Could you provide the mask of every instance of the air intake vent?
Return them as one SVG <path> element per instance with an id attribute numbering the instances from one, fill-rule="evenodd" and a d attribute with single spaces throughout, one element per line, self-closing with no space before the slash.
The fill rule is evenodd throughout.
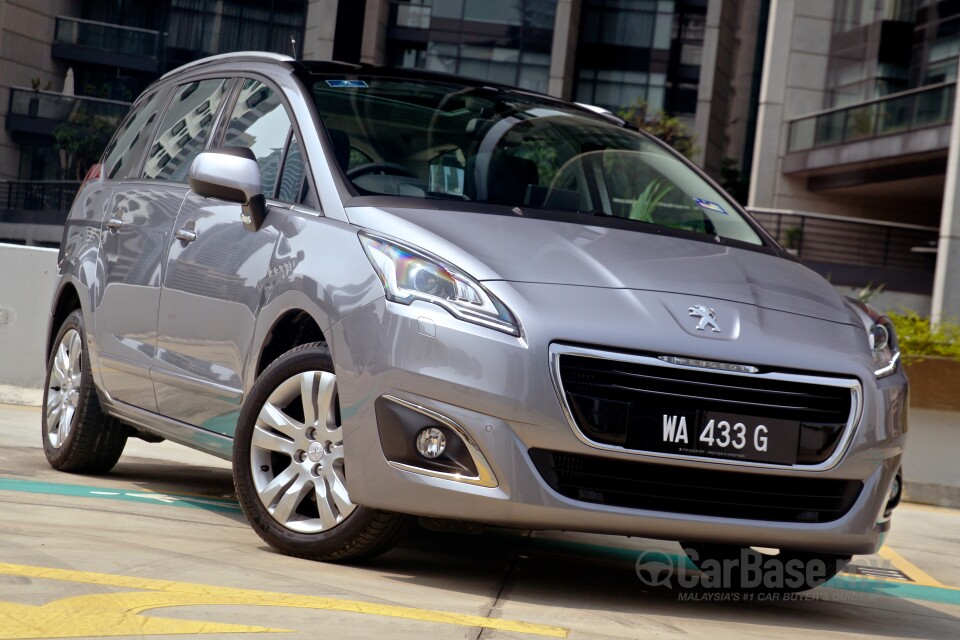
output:
<path id="1" fill-rule="evenodd" d="M 782 522 L 817 523 L 836 521 L 850 510 L 863 488 L 860 481 L 799 477 L 789 477 L 740 472 L 727 469 L 698 469 L 531 449 L 530 455 L 539 472 L 553 489 L 565 497 L 586 502 L 629 508 L 683 514 Z"/>

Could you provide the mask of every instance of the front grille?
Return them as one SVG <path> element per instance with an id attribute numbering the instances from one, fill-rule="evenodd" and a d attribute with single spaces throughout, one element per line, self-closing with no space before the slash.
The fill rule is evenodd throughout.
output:
<path id="1" fill-rule="evenodd" d="M 582 434 L 591 442 L 643 451 L 658 416 L 674 413 L 721 412 L 767 420 L 782 420 L 800 423 L 795 463 L 810 465 L 822 463 L 832 456 L 851 420 L 855 407 L 853 389 L 860 388 L 854 380 L 788 374 L 744 375 L 696 368 L 668 366 L 653 358 L 638 357 L 628 360 L 560 352 L 558 366 L 559 380 L 571 417 Z M 646 426 L 636 424 L 639 419 L 647 420 Z"/>
<path id="2" fill-rule="evenodd" d="M 540 474 L 555 491 L 571 499 L 598 504 L 671 513 L 781 522 L 816 523 L 836 521 L 850 510 L 862 490 L 860 481 L 801 477 L 787 477 L 734 471 L 727 469 L 706 469 L 684 468 L 653 463 L 620 460 L 533 449 L 530 455 Z"/>

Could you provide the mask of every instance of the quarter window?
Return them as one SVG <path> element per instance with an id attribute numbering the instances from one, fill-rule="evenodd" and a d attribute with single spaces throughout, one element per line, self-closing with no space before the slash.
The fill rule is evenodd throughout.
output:
<path id="1" fill-rule="evenodd" d="M 260 170 L 262 190 L 266 197 L 273 198 L 275 194 L 285 146 L 290 134 L 290 120 L 277 93 L 259 81 L 248 79 L 244 83 L 239 95 L 223 140 L 223 147 L 247 147 L 254 153 Z M 285 176 L 286 185 L 280 185 L 289 192 L 289 182 L 293 180 L 293 175 L 288 181 Z M 302 157 L 299 161 L 302 176 Z M 299 189 L 300 180 L 295 187 Z"/>
<path id="2" fill-rule="evenodd" d="M 211 130 L 214 118 L 229 89 L 229 82 L 225 79 L 209 79 L 178 86 L 161 124 L 147 157 L 143 172 L 144 178 L 186 182 L 190 165 L 195 157 L 200 153 Z"/>
<path id="3" fill-rule="evenodd" d="M 292 134 L 283 166 L 282 174 L 277 192 L 277 200 L 294 203 L 299 202 L 304 178 L 304 161 L 302 151 L 296 136 Z"/>

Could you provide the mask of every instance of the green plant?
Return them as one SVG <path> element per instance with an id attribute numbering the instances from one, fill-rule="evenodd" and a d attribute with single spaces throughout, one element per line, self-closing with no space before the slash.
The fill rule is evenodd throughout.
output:
<path id="1" fill-rule="evenodd" d="M 649 182 L 644 190 L 633 204 L 629 213 L 629 218 L 638 221 L 650 223 L 654 222 L 652 214 L 657 209 L 661 202 L 673 189 L 673 185 L 666 180 L 658 179 L 654 179 Z"/>
<path id="2" fill-rule="evenodd" d="M 905 310 L 888 314 L 894 326 L 902 353 L 908 357 L 938 356 L 952 358 L 960 360 L 960 325 L 955 322 L 942 322 L 934 326 L 930 323 L 930 319 L 911 310 Z"/>
<path id="3" fill-rule="evenodd" d="M 785 243 L 786 248 L 791 249 L 799 249 L 802 238 L 803 232 L 802 228 L 798 226 L 789 228 L 784 231 Z"/>
<path id="4" fill-rule="evenodd" d="M 83 178 L 90 166 L 98 161 L 116 126 L 116 119 L 78 111 L 71 114 L 68 120 L 59 124 L 53 132 L 56 147 L 65 153 L 63 171 L 66 178 L 79 180 Z"/>
<path id="5" fill-rule="evenodd" d="M 877 295 L 881 293 L 885 288 L 885 282 L 875 286 L 870 282 L 854 294 L 854 297 L 861 302 L 868 303 Z"/>
<path id="6" fill-rule="evenodd" d="M 684 122 L 675 116 L 671 116 L 660 110 L 650 110 L 646 101 L 639 99 L 628 108 L 619 111 L 617 115 L 640 129 L 645 131 L 665 142 L 690 160 L 699 152 L 695 136 Z"/>

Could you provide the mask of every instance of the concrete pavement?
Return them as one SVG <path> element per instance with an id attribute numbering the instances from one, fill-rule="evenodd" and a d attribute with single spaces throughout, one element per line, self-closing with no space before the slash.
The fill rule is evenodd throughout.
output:
<path id="1" fill-rule="evenodd" d="M 360 567 L 320 564 L 281 556 L 268 549 L 245 523 L 234 498 L 229 464 L 171 443 L 149 444 L 133 440 L 113 473 L 99 477 L 62 474 L 47 467 L 40 445 L 38 408 L 0 405 L 0 639 L 158 636 L 300 638 L 650 638 L 691 636 L 716 638 L 960 638 L 960 511 L 904 504 L 895 515 L 893 530 L 881 555 L 855 558 L 850 572 L 803 596 L 725 600 L 706 590 L 680 589 L 675 580 L 651 587 L 637 576 L 637 558 L 656 550 L 662 558 L 676 558 L 680 547 L 670 542 L 551 532 L 498 531 L 481 535 L 416 533 L 398 549 Z"/>

